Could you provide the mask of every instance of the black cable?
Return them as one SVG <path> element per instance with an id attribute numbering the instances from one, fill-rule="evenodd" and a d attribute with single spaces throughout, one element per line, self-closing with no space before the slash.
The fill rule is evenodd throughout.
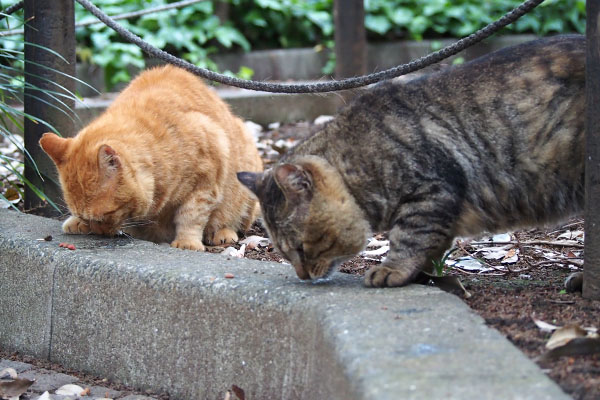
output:
<path id="1" fill-rule="evenodd" d="M 228 85 L 253 90 L 280 93 L 317 93 L 344 90 L 365 86 L 382 80 L 394 78 L 426 67 L 449 57 L 477 43 L 518 19 L 545 0 L 528 0 L 523 3 L 499 19 L 474 33 L 438 51 L 405 64 L 383 71 L 367 75 L 335 81 L 307 84 L 285 84 L 254 81 L 241 79 L 223 75 L 197 66 L 154 47 L 118 24 L 96 7 L 88 0 L 76 0 L 85 8 L 108 26 L 117 32 L 126 40 L 140 47 L 143 51 L 152 56 L 187 70 L 206 79 Z"/>
<path id="2" fill-rule="evenodd" d="M 19 2 L 13 5 L 8 7 L 4 10 L 2 10 L 0 16 L 0 20 L 20 9 L 23 7 L 24 3 L 23 1 L 19 1 Z"/>
<path id="3" fill-rule="evenodd" d="M 279 93 L 318 93 L 345 90 L 364 86 L 410 73 L 426 67 L 443 60 L 485 39 L 521 17 L 543 2 L 545 0 L 527 0 L 496 21 L 468 36 L 448 46 L 428 55 L 387 70 L 367 75 L 335 81 L 306 84 L 289 84 L 273 83 L 245 80 L 220 74 L 191 64 L 151 45 L 121 26 L 100 10 L 88 0 L 75 0 L 101 21 L 121 35 L 126 40 L 136 45 L 149 55 L 187 70 L 205 79 L 228 85 L 252 90 Z"/>

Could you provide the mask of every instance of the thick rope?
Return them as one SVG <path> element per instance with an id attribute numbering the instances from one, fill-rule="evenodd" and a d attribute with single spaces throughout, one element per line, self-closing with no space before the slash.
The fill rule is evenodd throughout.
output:
<path id="1" fill-rule="evenodd" d="M 126 40 L 136 45 L 149 55 L 157 58 L 187 70 L 206 79 L 228 85 L 251 90 L 279 93 L 319 93 L 351 89 L 364 86 L 410 73 L 443 60 L 479 42 L 512 23 L 544 1 L 545 0 L 528 0 L 523 3 L 499 19 L 474 33 L 440 50 L 418 59 L 381 72 L 342 80 L 309 84 L 287 84 L 273 83 L 245 80 L 224 75 L 196 66 L 184 60 L 178 58 L 164 51 L 154 47 L 137 36 L 125 29 L 96 7 L 88 0 L 75 0 L 108 26 L 117 32 Z"/>
<path id="2" fill-rule="evenodd" d="M 19 1 L 19 2 L 13 5 L 8 7 L 0 12 L 0 20 L 20 9 L 23 7 L 24 3 L 23 1 Z"/>
<path id="3" fill-rule="evenodd" d="M 118 24 L 87 0 L 75 0 L 101 21 L 121 35 L 124 39 L 138 46 L 149 55 L 185 69 L 206 79 L 232 86 L 253 90 L 280 93 L 319 93 L 351 89 L 364 86 L 410 73 L 439 62 L 481 41 L 495 33 L 504 27 L 514 22 L 544 1 L 545 0 L 527 0 L 496 21 L 488 25 L 474 33 L 454 43 L 435 52 L 407 63 L 377 73 L 335 81 L 310 84 L 281 84 L 244 80 L 216 73 L 207 69 L 201 68 L 154 47 Z M 22 1 L 4 10 L 4 14 L 9 14 L 23 7 Z"/>

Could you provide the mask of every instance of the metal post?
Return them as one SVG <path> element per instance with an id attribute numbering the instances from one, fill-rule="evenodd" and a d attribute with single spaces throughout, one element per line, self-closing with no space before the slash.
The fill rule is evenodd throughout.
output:
<path id="1" fill-rule="evenodd" d="M 25 46 L 25 78 L 28 85 L 25 90 L 24 112 L 47 122 L 57 129 L 62 136 L 74 136 L 74 122 L 69 111 L 74 109 L 74 100 L 63 97 L 59 98 L 66 106 L 44 94 L 43 90 L 61 92 L 60 86 L 75 93 L 75 81 L 67 76 L 61 75 L 59 71 L 70 76 L 75 76 L 74 0 L 24 0 L 24 10 L 26 23 L 24 28 Z M 53 163 L 40 148 L 38 142 L 42 134 L 51 130 L 46 126 L 26 119 L 24 137 L 26 149 L 35 161 L 42 178 L 26 156 L 25 169 L 25 177 L 34 185 L 41 190 L 52 200 L 56 202 L 62 197 Z M 26 187 L 25 198 L 25 208 L 46 215 L 57 214 L 47 205 L 30 189 Z M 50 52 L 36 46 L 51 49 L 63 56 L 66 62 Z M 64 113 L 48 105 L 44 101 L 63 109 Z"/>
<path id="2" fill-rule="evenodd" d="M 335 30 L 334 35 L 335 43 L 336 65 L 335 75 L 337 79 L 346 78 L 365 74 L 367 70 L 366 43 L 366 33 L 364 25 L 364 0 L 334 0 L 334 18 Z"/>
<path id="3" fill-rule="evenodd" d="M 583 280 L 583 296 L 592 299 L 600 299 L 600 211 L 597 206 L 600 202 L 600 114 L 597 110 L 600 110 L 600 42 L 598 26 L 600 15 L 600 0 L 586 0 L 587 15 L 586 38 L 587 43 L 586 66 L 586 152 L 585 189 L 586 193 L 585 210 L 585 258 Z"/>

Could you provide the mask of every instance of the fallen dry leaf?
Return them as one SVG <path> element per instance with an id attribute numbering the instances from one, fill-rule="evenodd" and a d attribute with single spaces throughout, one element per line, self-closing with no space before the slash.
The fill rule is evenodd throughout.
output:
<path id="1" fill-rule="evenodd" d="M 80 386 L 72 384 L 67 384 L 62 386 L 54 392 L 58 395 L 69 396 L 77 396 L 85 390 Z"/>
<path id="2" fill-rule="evenodd" d="M 1 371 L 0 372 L 0 379 L 4 379 L 8 378 L 13 379 L 17 379 L 17 373 L 15 369 L 13 368 L 6 368 Z"/>
<path id="3" fill-rule="evenodd" d="M 236 395 L 239 400 L 245 400 L 245 394 L 244 390 L 237 386 L 238 385 L 233 384 L 231 388 L 231 389 L 235 395 Z"/>
<path id="4" fill-rule="evenodd" d="M 253 235 L 248 237 L 241 241 L 240 242 L 241 244 L 245 244 L 249 250 L 253 249 L 259 246 L 264 247 L 268 246 L 270 242 L 269 238 L 264 237 L 255 235 Z"/>
<path id="5" fill-rule="evenodd" d="M 26 392 L 29 387 L 35 382 L 31 380 L 18 378 L 11 381 L 0 382 L 0 398 L 5 399 L 10 399 L 14 397 L 19 397 L 22 393 Z"/>
<path id="6" fill-rule="evenodd" d="M 246 246 L 247 245 L 243 244 L 242 245 L 238 251 L 235 247 L 227 247 L 223 252 L 219 253 L 224 256 L 239 258 L 243 258 L 245 253 Z"/>
<path id="7" fill-rule="evenodd" d="M 563 356 L 591 355 L 592 354 L 600 353 L 600 339 L 597 337 L 578 337 L 568 341 L 567 343 L 562 346 L 557 347 L 550 350 L 537 359 L 538 361 L 543 364 Z"/>
<path id="8" fill-rule="evenodd" d="M 46 391 L 41 395 L 35 400 L 51 400 L 50 395 L 48 391 Z"/>
<path id="9" fill-rule="evenodd" d="M 554 325 L 535 318 L 536 317 L 532 316 L 532 319 L 538 328 L 544 332 L 551 332 L 556 330 L 560 328 L 560 326 Z"/>
<path id="10" fill-rule="evenodd" d="M 556 330 L 551 336 L 546 344 L 546 348 L 553 349 L 558 347 L 563 346 L 573 339 L 577 338 L 586 337 L 587 331 L 577 325 L 568 325 L 563 327 Z"/>

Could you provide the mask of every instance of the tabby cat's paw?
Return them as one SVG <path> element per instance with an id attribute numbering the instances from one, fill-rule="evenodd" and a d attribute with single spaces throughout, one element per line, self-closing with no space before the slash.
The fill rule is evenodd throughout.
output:
<path id="1" fill-rule="evenodd" d="M 200 240 L 192 239 L 176 239 L 171 243 L 171 247 L 188 250 L 204 251 L 205 250 L 205 246 L 203 244 Z"/>
<path id="2" fill-rule="evenodd" d="M 224 228 L 215 232 L 211 241 L 212 245 L 228 244 L 232 244 L 238 242 L 238 236 L 236 232 L 228 228 Z"/>
<path id="3" fill-rule="evenodd" d="M 70 216 L 62 225 L 62 229 L 64 233 L 71 234 L 87 234 L 91 232 L 89 224 L 83 220 L 78 217 L 74 216 Z"/>
<path id="4" fill-rule="evenodd" d="M 419 271 L 418 269 L 412 269 L 405 267 L 393 268 L 384 265 L 380 265 L 371 268 L 367 271 L 364 282 L 366 287 L 397 287 L 406 285 L 412 283 Z"/>

